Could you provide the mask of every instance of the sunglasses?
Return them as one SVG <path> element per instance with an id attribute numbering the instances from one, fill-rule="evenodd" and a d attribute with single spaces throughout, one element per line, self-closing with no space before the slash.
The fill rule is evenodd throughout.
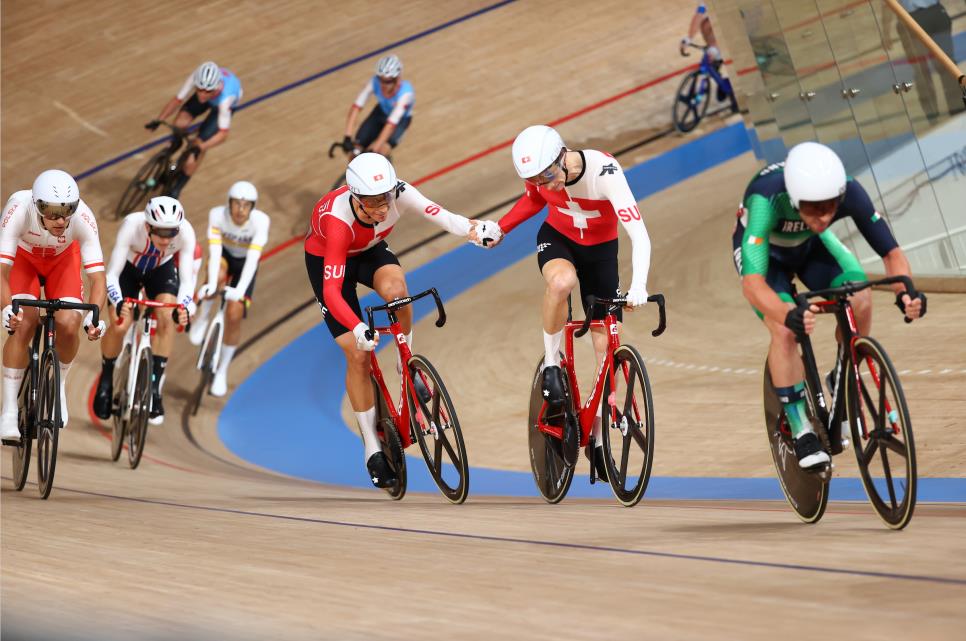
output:
<path id="1" fill-rule="evenodd" d="M 158 228 L 151 226 L 149 234 L 162 238 L 173 238 L 179 235 L 179 228 Z"/>
<path id="2" fill-rule="evenodd" d="M 53 221 L 61 219 L 69 219 L 76 211 L 79 205 L 79 201 L 68 203 L 54 203 L 38 200 L 36 205 L 40 214 L 44 219 Z"/>
<path id="3" fill-rule="evenodd" d="M 526 179 L 528 182 L 537 187 L 543 186 L 553 181 L 556 177 L 556 172 L 557 168 L 562 168 L 561 160 L 562 162 L 563 152 L 549 167 L 534 176 Z"/>
<path id="4" fill-rule="evenodd" d="M 379 82 L 382 84 L 386 85 L 390 85 L 394 84 L 398 81 L 398 77 L 391 78 L 379 77 Z"/>
<path id="5" fill-rule="evenodd" d="M 367 196 L 355 195 L 354 198 L 361 204 L 364 209 L 369 210 L 379 209 L 390 205 L 392 201 L 392 192 L 389 193 L 375 196 Z"/>

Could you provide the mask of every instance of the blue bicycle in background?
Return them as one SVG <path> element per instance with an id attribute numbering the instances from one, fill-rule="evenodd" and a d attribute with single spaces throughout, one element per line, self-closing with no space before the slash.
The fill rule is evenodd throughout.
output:
<path id="1" fill-rule="evenodd" d="M 715 96 L 720 103 L 729 99 L 731 113 L 737 113 L 739 109 L 730 80 L 722 76 L 719 71 L 721 63 L 712 61 L 706 47 L 693 44 L 687 45 L 702 50 L 702 56 L 698 69 L 692 71 L 684 77 L 677 91 L 672 109 L 672 118 L 676 129 L 683 133 L 693 130 L 706 114 L 712 97 L 711 88 L 712 81 L 716 86 Z M 682 48 L 682 55 L 688 55 Z"/>

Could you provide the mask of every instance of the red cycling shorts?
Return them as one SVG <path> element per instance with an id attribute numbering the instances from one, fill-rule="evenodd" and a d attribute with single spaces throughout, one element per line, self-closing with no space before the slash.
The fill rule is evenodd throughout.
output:
<path id="1" fill-rule="evenodd" d="M 83 301 L 83 282 L 81 274 L 81 262 L 79 245 L 75 240 L 67 249 L 58 255 L 46 257 L 36 256 L 19 246 L 10 273 L 10 281 L 11 295 L 28 294 L 39 300 L 42 280 L 46 299 L 63 298 L 72 298 Z"/>

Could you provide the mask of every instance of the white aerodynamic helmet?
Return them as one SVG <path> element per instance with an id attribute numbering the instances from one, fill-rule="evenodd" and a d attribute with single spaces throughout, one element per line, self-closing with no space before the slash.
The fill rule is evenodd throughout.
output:
<path id="1" fill-rule="evenodd" d="M 169 229 L 179 227 L 184 219 L 184 211 L 182 205 L 177 199 L 167 196 L 158 196 L 151 199 L 148 203 L 144 212 L 145 222 L 151 226 L 157 228 L 165 228 Z"/>
<path id="2" fill-rule="evenodd" d="M 559 134 L 553 128 L 543 125 L 535 125 L 524 129 L 516 138 L 512 146 L 512 155 L 514 166 L 519 176 L 525 179 L 533 177 L 549 167 L 556 161 L 564 148 L 564 144 Z"/>
<path id="3" fill-rule="evenodd" d="M 846 190 L 847 176 L 842 161 L 834 151 L 827 146 L 814 142 L 805 142 L 797 145 L 790 150 L 785 162 L 784 173 L 785 186 L 793 207 L 799 210 L 801 201 L 815 202 L 828 200 L 843 196 Z"/>
<path id="4" fill-rule="evenodd" d="M 67 173 L 61 170 L 52 169 L 42 172 L 35 180 L 32 187 L 32 200 L 40 214 L 46 216 L 70 216 L 75 212 L 79 204 L 79 190 L 75 180 Z"/>
<path id="5" fill-rule="evenodd" d="M 221 71 L 218 65 L 212 61 L 206 61 L 199 66 L 194 73 L 194 86 L 198 89 L 210 91 L 216 89 L 221 79 Z"/>
<path id="6" fill-rule="evenodd" d="M 231 186 L 228 192 L 228 198 L 233 199 L 247 201 L 254 203 L 257 201 L 258 195 L 256 187 L 251 183 L 247 181 L 238 181 Z"/>
<path id="7" fill-rule="evenodd" d="M 380 154 L 367 152 L 359 155 L 350 162 L 346 171 L 346 182 L 351 193 L 360 196 L 371 196 L 383 194 L 389 192 L 395 188 L 398 182 L 394 168 L 388 159 Z"/>
<path id="8" fill-rule="evenodd" d="M 395 55 L 388 55 L 380 59 L 376 66 L 376 74 L 381 77 L 396 78 L 400 75 L 403 67 L 399 58 Z"/>

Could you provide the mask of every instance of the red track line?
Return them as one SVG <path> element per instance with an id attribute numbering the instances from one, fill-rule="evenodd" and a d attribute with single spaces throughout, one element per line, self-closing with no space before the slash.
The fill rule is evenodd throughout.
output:
<path id="1" fill-rule="evenodd" d="M 663 75 L 659 77 L 582 108 L 576 111 L 552 121 L 547 124 L 554 126 L 564 123 L 661 83 L 669 79 L 697 68 L 699 64 L 695 63 Z M 456 170 L 502 149 L 509 147 L 514 142 L 510 139 L 504 141 L 417 179 L 411 183 L 416 186 L 424 183 Z M 302 240 L 305 236 L 300 234 L 292 237 L 262 254 L 261 261 L 265 260 Z"/>

